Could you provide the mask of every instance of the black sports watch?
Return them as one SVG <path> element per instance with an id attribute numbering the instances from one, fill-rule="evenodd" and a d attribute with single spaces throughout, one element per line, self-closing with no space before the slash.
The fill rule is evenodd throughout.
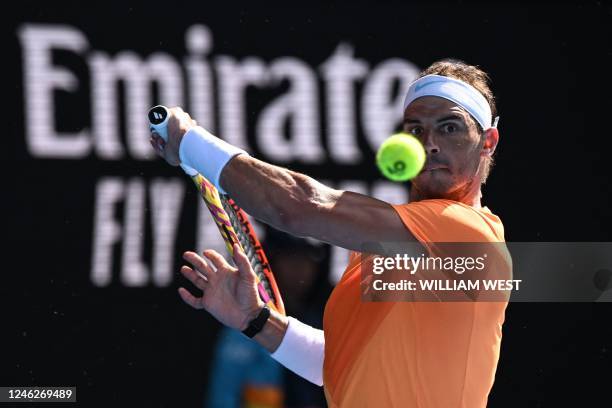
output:
<path id="1" fill-rule="evenodd" d="M 247 337 L 251 338 L 253 337 L 262 330 L 270 315 L 270 310 L 266 304 L 262 309 L 256 318 L 251 321 L 246 329 L 241 332 L 247 336 Z"/>

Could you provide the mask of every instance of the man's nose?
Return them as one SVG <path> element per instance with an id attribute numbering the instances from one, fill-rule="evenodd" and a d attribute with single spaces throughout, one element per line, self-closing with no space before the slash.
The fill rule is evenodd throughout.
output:
<path id="1" fill-rule="evenodd" d="M 438 145 L 433 134 L 433 132 L 428 131 L 424 131 L 423 134 L 422 143 L 427 155 L 434 154 L 438 153 L 440 150 Z"/>

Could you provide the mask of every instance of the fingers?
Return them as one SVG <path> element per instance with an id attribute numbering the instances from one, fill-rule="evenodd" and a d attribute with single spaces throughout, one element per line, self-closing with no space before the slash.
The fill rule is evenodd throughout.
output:
<path id="1" fill-rule="evenodd" d="M 186 266 L 181 267 L 181 273 L 192 283 L 199 289 L 203 291 L 205 290 L 208 284 L 207 278 L 204 276 L 199 274 L 193 269 Z"/>
<path id="2" fill-rule="evenodd" d="M 190 128 L 190 127 L 197 126 L 197 122 L 192 118 L 188 112 L 184 111 L 181 107 L 177 106 L 170 109 L 173 116 L 182 128 L 186 126 Z"/>
<path id="3" fill-rule="evenodd" d="M 179 106 L 178 106 L 171 108 L 170 111 L 173 115 L 180 119 L 180 118 L 184 118 L 191 119 L 190 115 Z"/>
<path id="4" fill-rule="evenodd" d="M 209 277 L 214 273 L 208 265 L 206 261 L 193 252 L 186 252 L 183 257 L 187 261 L 191 263 L 196 268 L 195 270 L 187 266 L 181 266 L 181 272 L 191 283 L 204 292 L 209 286 Z M 194 296 L 187 290 L 181 287 L 178 291 L 180 296 L 185 303 L 196 309 L 200 309 L 204 308 L 203 301 L 203 296 L 198 298 Z"/>
<path id="5" fill-rule="evenodd" d="M 214 272 L 205 260 L 197 254 L 190 251 L 184 252 L 183 259 L 190 263 L 204 276 L 209 280 Z"/>
<path id="6" fill-rule="evenodd" d="M 240 274 L 244 277 L 251 279 L 255 277 L 255 274 L 253 270 L 249 260 L 246 255 L 242 250 L 239 244 L 235 243 L 233 249 L 234 256 L 233 257 Z"/>
<path id="7" fill-rule="evenodd" d="M 197 298 L 190 293 L 189 291 L 182 287 L 181 286 L 178 290 L 179 295 L 183 301 L 192 307 L 196 309 L 200 309 L 204 308 L 203 304 L 202 303 L 201 298 Z"/>
<path id="8" fill-rule="evenodd" d="M 208 250 L 204 251 L 203 255 L 210 260 L 217 269 L 217 270 L 222 269 L 230 269 L 231 267 L 227 262 L 223 256 L 222 256 L 217 252 L 213 250 Z"/>
<path id="9" fill-rule="evenodd" d="M 152 131 L 151 134 L 151 138 L 162 150 L 165 146 L 166 142 L 162 137 L 162 136 L 157 133 L 156 131 Z"/>
<path id="10" fill-rule="evenodd" d="M 149 141 L 151 146 L 155 151 L 159 156 L 159 152 L 155 142 L 154 141 L 152 136 Z"/>
<path id="11" fill-rule="evenodd" d="M 165 142 L 161 136 L 155 132 L 153 131 L 150 138 L 150 143 L 151 145 L 158 155 L 163 156 L 163 151 L 165 146 Z"/>

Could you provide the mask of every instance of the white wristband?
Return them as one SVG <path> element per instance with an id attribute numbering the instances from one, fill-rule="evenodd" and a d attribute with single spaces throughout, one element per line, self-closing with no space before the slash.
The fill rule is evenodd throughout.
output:
<path id="1" fill-rule="evenodd" d="M 289 321 L 287 330 L 277 350 L 271 355 L 276 361 L 303 378 L 319 386 L 323 386 L 323 372 L 324 350 L 325 343 L 323 331 L 312 327 L 301 322 L 289 316 Z"/>
<path id="2" fill-rule="evenodd" d="M 243 150 L 228 143 L 211 134 L 200 126 L 195 126 L 185 133 L 179 147 L 179 157 L 183 168 L 187 167 L 193 169 L 201 174 L 216 186 L 221 193 L 225 194 L 220 185 L 219 179 L 224 166 L 235 156 L 241 154 L 248 154 Z"/>

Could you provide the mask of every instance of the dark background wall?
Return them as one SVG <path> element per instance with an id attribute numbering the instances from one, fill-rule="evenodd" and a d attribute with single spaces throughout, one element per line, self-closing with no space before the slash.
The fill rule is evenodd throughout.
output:
<path id="1" fill-rule="evenodd" d="M 344 43 L 353 47 L 353 55 L 373 66 L 396 57 L 422 68 L 440 58 L 455 57 L 480 66 L 491 74 L 501 119 L 501 140 L 494 169 L 484 191 L 484 203 L 504 220 L 507 241 L 611 241 L 611 199 L 609 151 L 609 106 L 612 8 L 603 1 L 568 4 L 540 3 L 451 3 L 435 5 L 403 2 L 293 6 L 278 4 L 243 5 L 230 2 L 99 2 L 13 2 L 4 33 L 3 71 L 9 142 L 4 158 L 4 235 L 0 314 L 1 320 L 0 385 L 77 385 L 81 407 L 131 403 L 137 406 L 200 406 L 218 324 L 207 315 L 190 310 L 178 300 L 180 253 L 194 247 L 197 199 L 188 181 L 159 161 L 134 157 L 128 152 L 119 159 L 105 159 L 93 148 L 78 158 L 40 156 L 28 148 L 26 81 L 26 63 L 24 43 L 18 35 L 25 25 L 60 25 L 80 31 L 90 43 L 82 54 L 63 50 L 54 51 L 52 63 L 74 72 L 78 85 L 70 91 L 54 92 L 52 114 L 58 131 L 71 132 L 93 128 L 91 60 L 97 51 L 113 58 L 128 49 L 141 59 L 161 50 L 171 56 L 185 70 L 185 29 L 198 23 L 207 27 L 215 40 L 206 61 L 225 54 L 239 60 L 253 55 L 266 63 L 285 55 L 302 60 L 317 77 L 319 132 L 325 154 L 320 161 L 294 160 L 280 164 L 335 183 L 363 179 L 367 190 L 381 180 L 373 164 L 374 147 L 365 134 L 361 109 L 364 81 L 354 82 L 355 141 L 363 158 L 346 164 L 330 155 L 327 108 L 320 66 Z M 509 305 L 497 378 L 490 399 L 490 407 L 608 406 L 612 361 L 612 308 L 609 303 L 525 304 Z M 147 191 L 154 180 L 184 183 L 185 195 L 175 225 L 179 229 L 172 247 L 172 279 L 162 285 L 150 279 L 141 285 L 127 285 L 121 277 L 121 239 L 113 248 L 111 281 L 101 286 L 92 281 L 92 258 L 97 186 L 111 176 L 125 187 L 133 180 Z M 266 140 L 254 130 L 261 111 L 289 87 L 284 83 L 262 89 L 249 88 L 245 98 L 247 135 L 254 153 L 266 159 L 258 145 Z M 142 260 L 152 265 L 151 198 L 145 198 Z M 126 88 L 118 84 L 120 140 L 127 145 Z M 122 226 L 125 202 L 117 202 L 116 212 Z M 152 96 L 151 102 L 167 102 Z"/>

